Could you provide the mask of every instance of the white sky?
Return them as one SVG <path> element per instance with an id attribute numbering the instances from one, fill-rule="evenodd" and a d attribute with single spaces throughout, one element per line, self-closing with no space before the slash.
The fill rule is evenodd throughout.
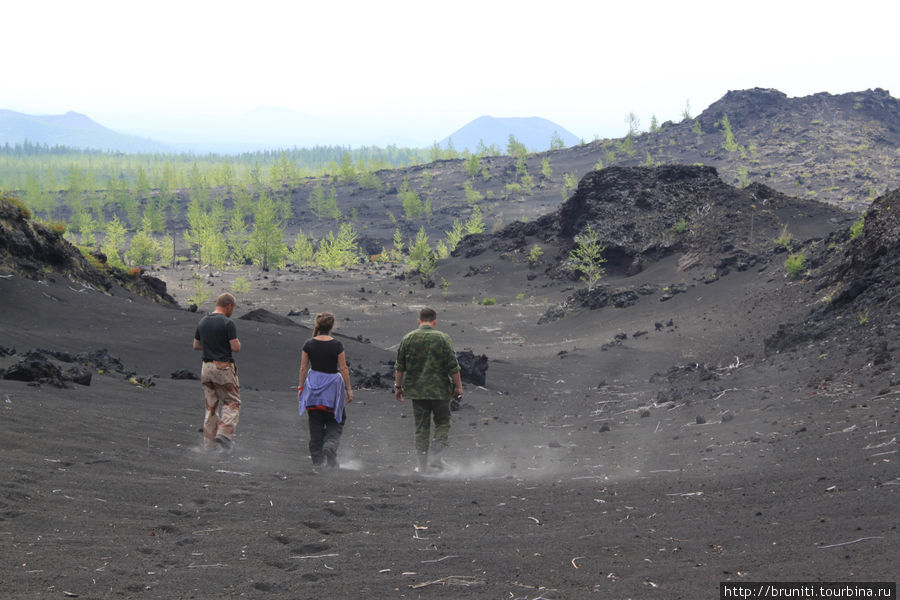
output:
<path id="1" fill-rule="evenodd" d="M 119 131 L 147 131 L 159 117 L 241 114 L 260 106 L 282 106 L 307 115 L 369 117 L 381 126 L 414 128 L 427 141 L 441 138 L 480 115 L 548 118 L 584 139 L 625 135 L 625 113 L 635 111 L 646 128 L 653 113 L 662 121 L 678 119 L 688 100 L 694 116 L 729 90 L 771 86 L 795 97 L 821 92 L 841 93 L 881 87 L 900 97 L 900 45 L 896 41 L 900 2 L 892 1 L 712 1 L 492 0 L 439 2 L 397 0 L 251 1 L 159 0 L 152 2 L 88 0 L 7 0 L 0 7 L 4 56 L 0 68 L 0 107 L 32 114 L 59 114 L 73 109 Z"/>

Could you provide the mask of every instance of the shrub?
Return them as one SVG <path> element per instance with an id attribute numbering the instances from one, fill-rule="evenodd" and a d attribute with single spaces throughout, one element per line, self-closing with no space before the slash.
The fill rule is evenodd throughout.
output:
<path id="1" fill-rule="evenodd" d="M 533 266 L 537 264 L 540 260 L 544 253 L 542 249 L 538 244 L 534 244 L 531 248 L 529 252 L 528 258 L 529 264 Z"/>
<path id="2" fill-rule="evenodd" d="M 855 239 L 861 235 L 864 227 L 865 221 L 865 212 L 859 216 L 859 217 L 850 228 L 850 239 Z"/>
<path id="3" fill-rule="evenodd" d="M 491 297 L 487 297 L 482 299 L 481 304 L 484 306 L 489 306 L 496 305 L 497 303 L 496 299 Z"/>
<path id="4" fill-rule="evenodd" d="M 60 221 L 54 221 L 50 222 L 45 222 L 44 224 L 47 228 L 58 236 L 61 237 L 66 233 L 67 229 L 67 223 Z"/>
<path id="5" fill-rule="evenodd" d="M 592 290 L 595 284 L 605 273 L 605 269 L 602 265 L 607 261 L 602 255 L 605 248 L 600 242 L 599 234 L 589 225 L 581 234 L 575 236 L 575 247 L 570 251 L 569 256 L 563 265 L 565 269 L 579 274 L 581 279 L 588 283 L 588 290 Z"/>
<path id="6" fill-rule="evenodd" d="M 9 194 L 1 194 L 0 199 L 6 201 L 18 211 L 23 219 L 32 219 L 32 214 L 29 208 L 17 197 Z"/>
<path id="7" fill-rule="evenodd" d="M 159 247 L 150 237 L 145 230 L 141 230 L 133 236 L 129 249 L 125 254 L 125 259 L 130 265 L 139 266 L 144 265 L 148 266 L 153 264 L 158 260 L 159 254 Z"/>
<path id="8" fill-rule="evenodd" d="M 791 278 L 796 278 L 802 275 L 806 268 L 806 256 L 801 252 L 793 253 L 786 258 L 784 265 L 787 273 Z"/>
<path id="9" fill-rule="evenodd" d="M 251 283 L 243 276 L 238 276 L 235 280 L 233 284 L 233 289 L 236 293 L 243 294 L 249 292 L 251 288 Z"/>
<path id="10" fill-rule="evenodd" d="M 410 247 L 409 254 L 408 267 L 414 271 L 418 271 L 423 281 L 426 282 L 430 279 L 436 268 L 436 257 L 428 242 L 428 237 L 423 225 L 419 230 L 414 241 Z"/>
<path id="11" fill-rule="evenodd" d="M 778 246 L 782 246 L 786 249 L 789 249 L 792 239 L 792 235 L 788 232 L 787 225 L 784 225 L 781 233 L 775 240 L 775 244 Z"/>
<path id="12" fill-rule="evenodd" d="M 326 270 L 334 270 L 357 264 L 359 260 L 359 250 L 357 242 L 357 234 L 351 224 L 345 223 L 340 226 L 338 236 L 334 236 L 333 232 L 329 231 L 325 238 L 321 240 L 313 259 L 315 264 Z"/>
<path id="13" fill-rule="evenodd" d="M 474 205 L 484 199 L 484 195 L 480 192 L 474 189 L 473 183 L 469 180 L 464 181 L 464 188 L 467 204 Z"/>
<path id="14" fill-rule="evenodd" d="M 198 274 L 194 274 L 193 283 L 194 294 L 189 297 L 189 302 L 199 307 L 212 296 L 206 287 L 203 278 Z"/>
<path id="15" fill-rule="evenodd" d="M 300 266 L 310 264 L 313 260 L 315 254 L 312 242 L 308 236 L 301 230 L 298 231 L 292 248 L 288 253 L 289 260 L 296 266 Z"/>
<path id="16" fill-rule="evenodd" d="M 686 232 L 688 228 L 687 221 L 683 218 L 682 218 L 672 226 L 672 231 L 678 234 L 682 234 Z"/>

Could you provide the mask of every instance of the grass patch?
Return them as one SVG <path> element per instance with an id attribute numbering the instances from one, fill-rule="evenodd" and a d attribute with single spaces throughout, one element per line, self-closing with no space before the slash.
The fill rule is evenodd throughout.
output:
<path id="1" fill-rule="evenodd" d="M 798 253 L 793 253 L 789 255 L 784 264 L 787 275 L 793 278 L 797 278 L 803 275 L 806 269 L 806 255 L 799 251 Z"/>

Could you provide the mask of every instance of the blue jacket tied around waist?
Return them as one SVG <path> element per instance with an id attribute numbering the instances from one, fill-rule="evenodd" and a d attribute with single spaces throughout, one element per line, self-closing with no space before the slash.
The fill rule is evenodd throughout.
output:
<path id="1" fill-rule="evenodd" d="M 322 406 L 333 410 L 335 419 L 338 423 L 343 422 L 343 413 L 346 401 L 346 396 L 343 379 L 340 373 L 326 373 L 310 370 L 308 374 L 302 391 L 299 397 L 299 414 L 304 414 L 309 407 Z"/>

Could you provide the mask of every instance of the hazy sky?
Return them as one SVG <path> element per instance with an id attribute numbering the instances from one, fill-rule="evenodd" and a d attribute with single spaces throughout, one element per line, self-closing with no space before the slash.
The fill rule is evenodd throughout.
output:
<path id="1" fill-rule="evenodd" d="M 795 97 L 820 92 L 842 93 L 880 87 L 900 96 L 900 46 L 895 41 L 900 2 L 892 1 L 674 1 L 530 0 L 376 1 L 179 1 L 9 0 L 0 6 L 4 55 L 0 80 L 0 107 L 36 115 L 79 111 L 114 129 L 148 135 L 166 121 L 185 123 L 179 116 L 235 116 L 261 106 L 284 107 L 308 115 L 371 119 L 371 130 L 397 129 L 426 143 L 445 136 L 480 115 L 548 118 L 582 138 L 624 136 L 626 112 L 634 111 L 646 127 L 654 113 L 661 121 L 678 120 L 688 101 L 694 116 L 729 90 L 771 86 Z M 360 138 L 354 145 L 374 142 Z"/>

